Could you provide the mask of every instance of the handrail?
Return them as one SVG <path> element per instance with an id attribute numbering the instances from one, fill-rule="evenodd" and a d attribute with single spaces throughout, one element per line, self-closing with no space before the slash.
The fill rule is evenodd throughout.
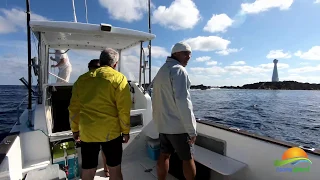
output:
<path id="1" fill-rule="evenodd" d="M 69 82 L 64 79 L 50 72 L 49 73 L 49 74 L 61 80 L 63 80 L 63 81 L 68 83 Z"/>
<path id="2" fill-rule="evenodd" d="M 20 117 L 19 112 L 20 108 L 27 98 L 28 97 L 28 93 L 27 95 L 25 95 L 23 99 L 17 107 L 17 125 L 18 125 L 22 124 L 20 122 Z"/>

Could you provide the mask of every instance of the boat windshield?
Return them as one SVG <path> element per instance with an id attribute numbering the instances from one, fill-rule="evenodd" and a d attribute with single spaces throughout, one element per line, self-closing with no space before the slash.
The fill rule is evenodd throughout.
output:
<path id="1" fill-rule="evenodd" d="M 74 83 L 80 75 L 86 73 L 88 70 L 88 63 L 93 59 L 99 59 L 101 51 L 95 50 L 87 50 L 70 49 L 66 53 L 72 68 L 70 76 L 69 83 Z M 140 48 L 138 44 L 137 46 L 126 49 L 121 52 L 121 58 L 119 64 L 116 69 L 125 75 L 129 81 L 134 81 L 139 82 L 139 76 L 140 54 Z M 49 74 L 50 74 L 48 82 L 49 84 L 57 82 L 57 77 L 59 73 L 59 69 L 50 66 L 57 64 L 57 62 L 49 60 Z M 54 49 L 50 49 L 50 53 L 54 53 Z M 54 59 L 55 55 L 54 54 L 50 54 L 49 59 L 51 55 Z M 146 73 L 146 79 L 148 79 L 148 73 Z M 143 84 L 143 78 L 142 81 Z"/>

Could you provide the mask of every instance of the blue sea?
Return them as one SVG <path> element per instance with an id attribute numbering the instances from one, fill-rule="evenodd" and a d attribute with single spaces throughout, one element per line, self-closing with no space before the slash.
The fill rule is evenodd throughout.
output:
<path id="1" fill-rule="evenodd" d="M 245 90 L 223 89 L 212 89 L 208 90 L 191 90 L 192 101 L 194 106 L 194 112 L 197 118 L 209 120 L 217 123 L 224 124 L 231 127 L 237 127 L 244 130 L 273 138 L 306 146 L 320 149 L 320 91 L 310 91 L 278 90 Z M 23 86 L 0 86 L 0 134 L 3 136 L 10 131 L 17 119 L 17 107 L 27 93 L 27 89 Z M 23 109 L 28 106 L 26 101 L 18 113 L 22 113 Z"/>

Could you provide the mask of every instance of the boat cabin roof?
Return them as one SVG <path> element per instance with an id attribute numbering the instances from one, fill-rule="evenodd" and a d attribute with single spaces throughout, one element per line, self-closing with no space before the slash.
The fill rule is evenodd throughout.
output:
<path id="1" fill-rule="evenodd" d="M 111 48 L 119 50 L 123 50 L 131 47 L 143 42 L 151 40 L 155 38 L 154 34 L 147 33 L 145 32 L 117 27 L 113 27 L 112 25 L 108 24 L 92 24 L 71 22 L 51 21 L 30 21 L 30 25 L 31 29 L 39 40 L 39 33 L 43 33 L 42 39 L 46 45 L 50 48 L 59 49 L 81 49 L 102 50 L 106 48 Z"/>

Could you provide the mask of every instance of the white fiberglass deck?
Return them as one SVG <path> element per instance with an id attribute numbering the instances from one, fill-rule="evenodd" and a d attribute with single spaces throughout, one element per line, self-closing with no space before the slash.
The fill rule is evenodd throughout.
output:
<path id="1" fill-rule="evenodd" d="M 156 162 L 148 157 L 146 147 L 145 136 L 141 133 L 131 134 L 130 140 L 128 143 L 123 145 L 124 152 L 123 150 L 122 169 L 123 179 L 128 180 L 157 180 Z M 99 164 L 97 170 L 96 177 L 95 175 L 95 180 L 104 179 L 110 179 L 105 176 L 101 155 L 99 155 Z M 78 150 L 79 162 L 81 168 L 81 152 L 80 148 Z M 166 180 L 175 180 L 175 178 L 169 174 Z"/>

